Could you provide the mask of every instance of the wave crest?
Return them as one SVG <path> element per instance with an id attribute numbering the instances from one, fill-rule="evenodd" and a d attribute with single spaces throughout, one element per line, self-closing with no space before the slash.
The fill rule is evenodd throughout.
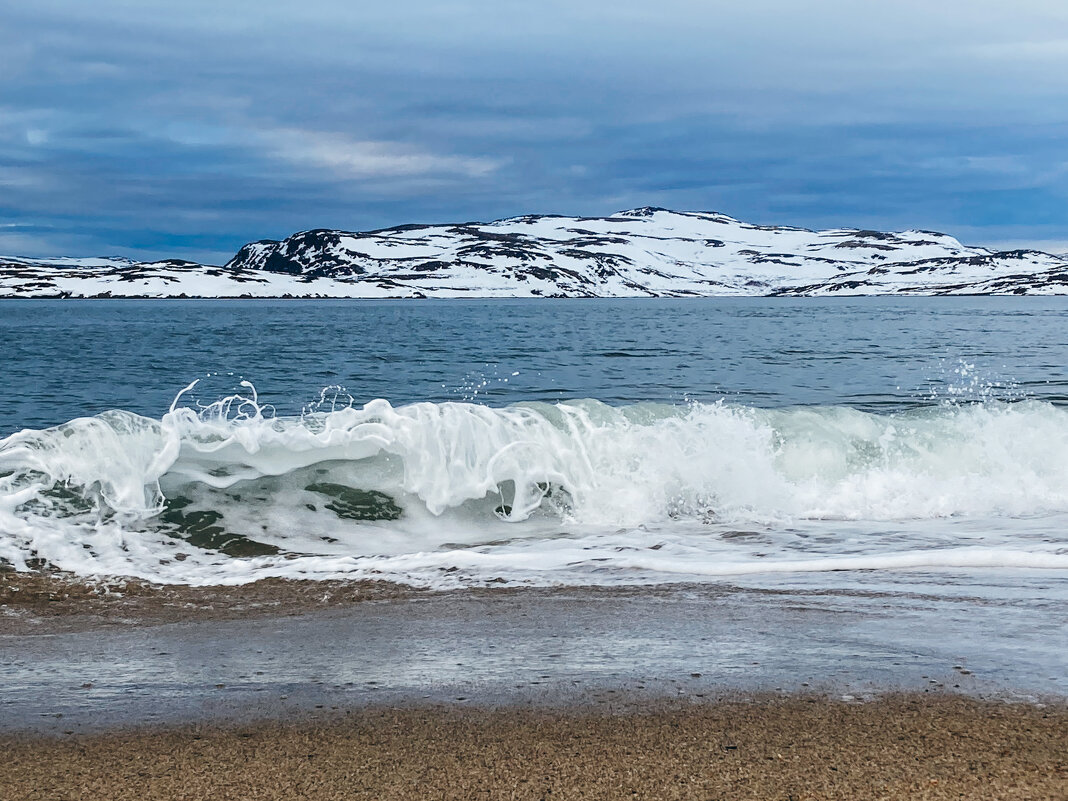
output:
<path id="1" fill-rule="evenodd" d="M 158 421 L 118 410 L 40 431 L 23 431 L 0 441 L 0 558 L 20 567 L 37 558 L 77 572 L 125 573 L 163 580 L 251 578 L 289 562 L 318 558 L 344 572 L 369 561 L 476 548 L 493 551 L 523 540 L 525 559 L 565 537 L 595 537 L 604 549 L 631 547 L 639 530 L 685 539 L 687 549 L 715 540 L 719 549 L 726 527 L 772 527 L 780 530 L 817 521 L 865 521 L 872 532 L 885 522 L 946 519 L 1011 519 L 1068 513 L 1068 411 L 1043 402 L 942 405 L 885 416 L 843 407 L 810 407 L 772 410 L 725 404 L 611 406 L 592 400 L 555 404 L 529 403 L 497 408 L 467 403 L 418 403 L 395 408 L 386 399 L 279 419 L 261 407 L 250 384 L 248 392 L 196 409 L 175 405 Z M 821 555 L 856 558 L 855 543 L 842 539 Z M 864 548 L 881 548 L 873 534 Z"/>

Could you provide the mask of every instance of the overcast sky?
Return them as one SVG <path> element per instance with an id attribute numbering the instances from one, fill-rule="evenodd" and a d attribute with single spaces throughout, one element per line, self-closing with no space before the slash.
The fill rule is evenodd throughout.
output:
<path id="1" fill-rule="evenodd" d="M 409 222 L 483 220 L 528 213 L 601 214 L 642 205 L 717 211 L 760 223 L 944 230 L 969 243 L 1068 250 L 1068 3 L 996 0 L 884 0 L 747 0 L 743 2 L 495 0 L 491 1 L 231 0 L 0 0 L 0 254 L 174 256 L 222 262 L 246 241 L 322 227 L 363 230 Z"/>

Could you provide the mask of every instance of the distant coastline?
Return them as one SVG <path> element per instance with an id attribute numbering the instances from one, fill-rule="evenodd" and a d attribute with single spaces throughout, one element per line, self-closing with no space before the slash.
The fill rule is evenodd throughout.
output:
<path id="1" fill-rule="evenodd" d="M 485 223 L 407 225 L 365 232 L 318 230 L 300 232 L 285 239 L 250 242 L 222 267 L 172 259 L 140 263 L 126 258 L 46 259 L 0 256 L 0 298 L 113 298 L 356 299 L 734 297 L 818 297 L 890 295 L 1068 295 L 1068 258 L 1035 250 L 998 251 L 964 245 L 951 236 L 929 231 L 884 232 L 844 228 L 815 231 L 795 227 L 754 225 L 714 212 L 676 212 L 647 206 L 604 217 L 525 216 Z"/>

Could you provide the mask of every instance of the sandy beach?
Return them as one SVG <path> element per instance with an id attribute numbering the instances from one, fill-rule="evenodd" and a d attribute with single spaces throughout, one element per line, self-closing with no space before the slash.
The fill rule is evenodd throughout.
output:
<path id="1" fill-rule="evenodd" d="M 153 731 L 123 731 L 62 739 L 4 738 L 0 798 L 51 801 L 66 799 L 463 799 L 486 798 L 547 799 L 961 799 L 1059 800 L 1068 796 L 1068 760 L 1065 749 L 1068 709 L 977 701 L 943 696 L 903 695 L 861 704 L 793 696 L 698 704 L 654 704 L 627 711 L 441 707 L 368 709 L 321 713 L 295 722 L 234 726 L 194 726 Z"/>
<path id="2" fill-rule="evenodd" d="M 1065 703 L 1062 638 L 1046 619 L 1029 628 L 1003 624 L 1020 609 L 970 600 L 887 593 L 762 592 L 723 585 L 614 589 L 502 590 L 426 593 L 383 583 L 263 582 L 237 587 L 188 588 L 117 581 L 91 584 L 68 577 L 5 573 L 2 577 L 0 660 L 6 678 L 0 700 L 0 797 L 7 799 L 498 798 L 802 799 L 917 798 L 1063 799 L 1068 793 L 1068 707 Z"/>

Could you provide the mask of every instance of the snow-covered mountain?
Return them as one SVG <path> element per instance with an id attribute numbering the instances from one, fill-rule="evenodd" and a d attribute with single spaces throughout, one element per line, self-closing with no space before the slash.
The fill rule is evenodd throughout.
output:
<path id="1" fill-rule="evenodd" d="M 448 225 L 410 225 L 358 233 L 328 230 L 303 231 L 283 240 L 248 243 L 223 267 L 174 260 L 140 263 L 124 259 L 36 259 L 0 257 L 0 297 L 342 297 L 365 298 L 472 297 L 617 297 L 648 296 L 950 294 L 1068 294 L 1068 258 L 1030 250 L 995 251 L 963 245 L 951 236 L 924 231 L 890 233 L 852 229 L 813 230 L 748 224 L 722 214 L 640 208 L 605 217 L 524 216 L 492 222 Z"/>

